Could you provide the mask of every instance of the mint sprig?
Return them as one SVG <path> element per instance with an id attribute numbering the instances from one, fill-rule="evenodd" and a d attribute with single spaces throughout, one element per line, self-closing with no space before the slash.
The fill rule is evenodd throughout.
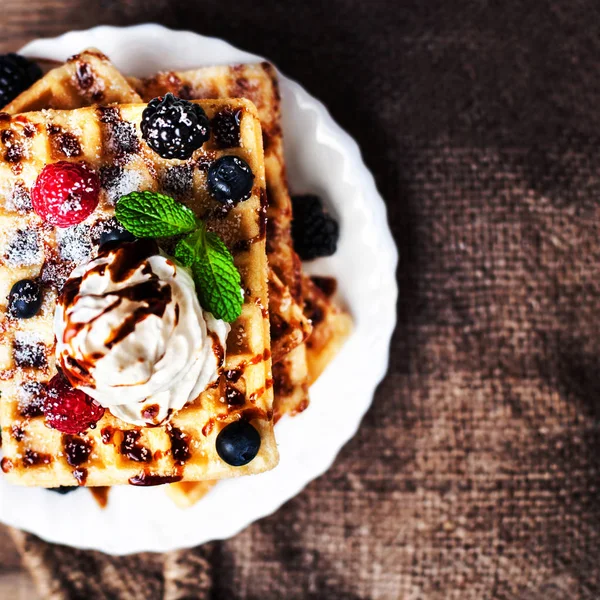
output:
<path id="1" fill-rule="evenodd" d="M 230 322 L 235 320 L 240 316 L 243 302 L 243 298 L 240 285 L 241 281 L 240 275 L 234 265 L 232 255 L 219 237 L 213 232 L 207 232 L 202 222 L 198 229 L 178 242 L 174 251 L 175 258 L 191 268 L 200 302 L 203 307 L 210 307 L 210 312 L 217 318 Z"/>
<path id="2" fill-rule="evenodd" d="M 116 206 L 115 213 L 117 219 L 125 229 L 140 238 L 167 237 L 194 231 L 197 225 L 196 218 L 193 211 L 166 195 L 149 191 L 133 192 L 121 197 Z"/>
<path id="3" fill-rule="evenodd" d="M 232 323 L 240 316 L 243 302 L 240 274 L 234 264 L 233 257 L 224 243 L 214 232 L 207 231 L 204 222 L 196 218 L 192 211 L 169 196 L 149 191 L 131 193 L 121 197 L 116 206 L 116 217 L 123 227 L 138 237 L 166 237 L 183 234 L 189 234 L 179 240 L 174 250 L 174 257 L 191 270 L 201 306 L 216 318 Z"/>

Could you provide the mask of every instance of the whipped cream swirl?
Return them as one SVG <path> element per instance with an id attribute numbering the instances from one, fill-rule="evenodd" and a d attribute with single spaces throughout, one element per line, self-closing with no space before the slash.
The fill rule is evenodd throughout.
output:
<path id="1" fill-rule="evenodd" d="M 104 251 L 94 260 L 75 269 L 67 280 L 56 309 L 54 325 L 57 342 L 56 353 L 59 364 L 72 385 L 86 393 L 120 419 L 139 426 L 160 424 L 195 398 L 218 378 L 225 356 L 225 345 L 230 326 L 201 309 L 196 295 L 194 283 L 187 269 L 160 253 L 154 242 L 145 240 L 121 245 Z"/>

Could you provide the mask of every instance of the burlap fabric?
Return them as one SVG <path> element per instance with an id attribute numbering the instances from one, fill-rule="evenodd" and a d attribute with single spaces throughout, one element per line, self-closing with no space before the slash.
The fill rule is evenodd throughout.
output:
<path id="1" fill-rule="evenodd" d="M 600 597 L 600 506 L 597 495 L 600 480 L 600 12 L 598 2 L 557 2 L 367 2 L 363 0 L 338 0 L 328 3 L 264 3 L 263 9 L 214 1 L 172 6 L 157 1 L 149 17 L 224 37 L 270 57 L 329 105 L 335 118 L 356 137 L 388 203 L 391 225 L 401 252 L 399 322 L 392 346 L 390 370 L 357 436 L 346 447 L 331 470 L 273 516 L 256 523 L 232 540 L 170 554 L 117 558 L 48 545 L 31 536 L 16 535 L 28 564 L 48 598 L 211 599 L 339 598 L 350 599 L 591 599 Z M 127 3 L 127 20 L 141 12 L 141 3 Z"/>

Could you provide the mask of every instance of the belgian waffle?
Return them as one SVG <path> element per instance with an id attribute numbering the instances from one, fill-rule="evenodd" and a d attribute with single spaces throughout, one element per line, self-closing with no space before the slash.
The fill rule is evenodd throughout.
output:
<path id="1" fill-rule="evenodd" d="M 268 280 L 270 317 L 272 348 L 272 359 L 274 364 L 280 362 L 292 352 L 296 350 L 309 336 L 312 330 L 310 320 L 305 315 L 302 307 L 293 299 L 289 287 L 285 285 L 270 266 Z"/>
<path id="2" fill-rule="evenodd" d="M 65 64 L 55 68 L 36 84 L 36 91 L 49 90 L 46 101 L 49 106 L 67 109 L 94 102 L 94 97 L 85 90 L 90 87 L 97 90 L 114 90 L 110 100 L 118 103 L 122 100 L 139 98 L 117 70 L 110 63 L 106 57 L 94 49 L 89 49 L 68 60 Z M 310 323 L 303 315 L 302 309 L 289 290 L 273 271 L 269 268 L 269 310 L 272 323 L 277 332 L 271 346 L 273 361 L 278 361 L 310 334 Z M 275 394 L 275 412 L 278 418 L 285 413 L 304 409 L 307 405 L 306 362 L 303 355 L 305 349 L 301 348 L 296 350 L 277 367 L 276 384 L 279 392 Z M 180 504 L 192 504 L 212 486 L 211 482 L 197 483 L 188 483 L 180 488 L 183 494 L 174 493 Z M 26 110 L 42 103 L 33 91 L 27 90 L 8 106 L 7 110 Z M 86 73 L 87 86 L 80 85 L 78 73 Z M 272 176 L 281 178 L 281 170 L 271 169 Z M 282 193 L 281 182 L 276 182 L 272 187 Z M 276 95 L 270 100 L 278 112 Z M 296 387 L 289 384 L 295 379 L 300 383 Z M 299 265 L 294 254 L 294 269 Z M 267 84 L 267 91 L 272 94 L 272 89 Z M 284 197 L 283 205 L 289 207 L 289 199 L 286 205 Z M 277 158 L 282 161 L 282 153 Z M 271 165 L 277 167 L 277 161 Z"/>
<path id="3" fill-rule="evenodd" d="M 225 149 L 212 138 L 188 161 L 164 160 L 148 148 L 139 135 L 139 125 L 144 105 L 101 106 L 68 111 L 50 110 L 0 118 L 0 328 L 2 335 L 0 345 L 0 422 L 3 432 L 3 470 L 12 483 L 52 487 L 59 485 L 109 485 L 127 483 L 138 485 L 223 478 L 260 472 L 274 467 L 278 459 L 272 426 L 272 389 L 269 326 L 267 304 L 266 197 L 260 123 L 254 106 L 246 100 L 217 100 L 200 102 L 210 119 L 230 110 L 240 114 L 240 146 Z M 93 254 L 94 238 L 112 216 L 115 199 L 133 189 L 146 189 L 186 195 L 188 205 L 220 235 L 231 250 L 242 278 L 245 300 L 241 317 L 234 322 L 228 339 L 225 372 L 217 384 L 176 414 L 168 425 L 151 428 L 135 428 L 106 413 L 95 428 L 76 436 L 67 436 L 45 426 L 40 403 L 44 385 L 55 373 L 52 317 L 57 291 L 70 271 Z M 60 230 L 43 223 L 31 209 L 29 191 L 46 162 L 86 159 L 99 173 L 103 185 L 98 209 L 80 225 Z M 206 166 L 223 154 L 240 155 L 251 167 L 256 179 L 251 197 L 224 215 L 206 189 Z M 261 448 L 256 458 L 244 467 L 230 467 L 216 455 L 215 437 L 225 425 L 240 418 L 249 419 L 261 435 Z M 6 298 L 12 285 L 20 279 L 38 277 L 44 285 L 45 297 L 39 316 L 26 320 L 11 320 L 6 313 Z M 237 405 L 227 404 L 229 389 L 235 389 Z"/>
<path id="4" fill-rule="evenodd" d="M 266 63 L 226 66 L 212 66 L 184 72 L 166 72 L 141 80 L 130 78 L 130 82 L 145 100 L 171 92 L 180 97 L 189 99 L 242 97 L 250 100 L 256 105 L 261 122 L 265 155 L 265 169 L 269 204 L 267 212 L 267 254 L 270 267 L 282 283 L 289 288 L 291 296 L 290 300 L 302 307 L 301 263 L 293 248 L 291 232 L 292 207 L 286 180 L 282 131 L 280 121 L 280 98 L 276 71 L 270 64 Z M 276 367 L 275 394 L 277 406 L 285 407 L 282 411 L 297 410 L 308 405 L 308 392 L 305 347 L 299 343 L 310 333 L 311 327 L 307 320 L 291 319 L 280 311 L 276 302 L 270 305 L 273 363 L 279 363 L 285 355 L 285 361 Z M 280 282 L 271 281 L 270 289 L 273 299 L 279 293 Z M 295 347 L 299 349 L 290 354 Z"/>
<path id="5" fill-rule="evenodd" d="M 68 59 L 65 64 L 51 70 L 2 109 L 9 114 L 16 114 L 47 109 L 73 109 L 98 104 L 106 105 L 114 103 L 123 104 L 141 102 L 141 98 L 132 88 L 126 79 L 112 64 L 106 56 L 96 49 L 89 49 Z"/>
<path id="6" fill-rule="evenodd" d="M 249 99 L 256 105 L 261 122 L 265 155 L 265 170 L 269 205 L 267 211 L 267 256 L 273 274 L 269 281 L 269 301 L 273 358 L 273 373 L 275 400 L 274 406 L 276 418 L 304 410 L 308 405 L 308 373 L 304 343 L 312 328 L 309 320 L 298 318 L 302 306 L 301 267 L 300 260 L 294 251 L 291 236 L 292 205 L 286 182 L 282 132 L 280 122 L 280 99 L 276 72 L 269 63 L 243 65 L 206 67 L 185 72 L 166 72 L 141 80 L 130 77 L 130 81 L 142 98 L 149 99 L 169 92 L 186 99 L 241 97 Z M 177 484 L 169 487 L 168 493 L 178 505 L 188 506 L 200 499 L 210 488 L 206 485 L 198 486 Z"/>
<path id="7" fill-rule="evenodd" d="M 279 99 L 276 75 L 269 63 L 258 65 L 206 68 L 179 74 L 161 74 L 146 80 L 129 79 L 144 95 L 146 100 L 170 91 L 182 97 L 207 97 L 205 91 L 211 89 L 215 97 L 229 97 L 234 91 L 233 86 L 247 90 L 246 96 L 260 105 L 259 114 L 263 127 L 263 139 L 271 140 L 265 154 L 265 167 L 270 204 L 269 209 L 268 256 L 272 267 L 269 273 L 270 289 L 269 302 L 272 362 L 278 362 L 309 336 L 311 329 L 310 323 L 303 315 L 301 296 L 300 263 L 292 248 L 290 229 L 291 206 L 285 180 L 281 131 L 279 123 Z M 51 70 L 41 79 L 5 107 L 4 111 L 13 114 L 48 108 L 72 109 L 97 103 L 125 103 L 141 101 L 140 97 L 124 77 L 101 52 L 95 49 L 88 49 L 68 59 L 65 64 Z M 307 405 L 307 385 L 302 373 L 306 372 L 305 349 L 299 349 L 277 369 L 276 398 L 281 400 L 281 405 L 292 409 Z M 278 271 L 284 279 L 285 283 L 276 275 Z"/>
<path id="8" fill-rule="evenodd" d="M 314 383 L 339 351 L 353 330 L 353 324 L 351 316 L 337 303 L 333 299 L 336 289 L 336 280 L 328 277 L 313 277 L 303 274 L 302 281 L 302 286 L 305 303 L 305 314 L 313 324 L 313 330 L 311 336 L 306 342 L 306 349 L 309 386 Z"/>

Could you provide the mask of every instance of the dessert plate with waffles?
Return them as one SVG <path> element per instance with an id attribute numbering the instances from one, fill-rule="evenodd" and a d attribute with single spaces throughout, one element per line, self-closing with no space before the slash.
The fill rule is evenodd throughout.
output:
<path id="1" fill-rule="evenodd" d="M 177 549 L 228 537 L 278 508 L 329 467 L 344 444 L 353 436 L 387 367 L 389 342 L 395 323 L 397 253 L 386 221 L 385 206 L 353 140 L 334 123 L 325 108 L 263 58 L 235 49 L 224 41 L 152 25 L 124 28 L 103 27 L 33 42 L 17 53 L 0 57 L 0 418 L 1 433 L 0 520 L 55 542 L 117 554 Z"/>

